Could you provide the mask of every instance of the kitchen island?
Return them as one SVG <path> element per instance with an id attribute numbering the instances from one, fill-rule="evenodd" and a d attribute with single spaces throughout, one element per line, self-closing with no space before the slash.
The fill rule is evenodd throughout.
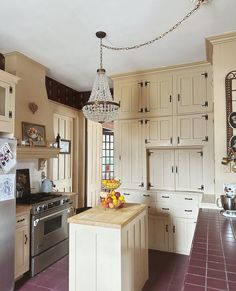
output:
<path id="1" fill-rule="evenodd" d="M 96 207 L 74 216 L 68 219 L 70 225 L 69 248 L 69 291 L 85 291 L 128 291 L 141 291 L 148 277 L 148 213 L 146 205 L 136 204 L 126 204 L 122 209 L 104 209 L 100 206 Z"/>

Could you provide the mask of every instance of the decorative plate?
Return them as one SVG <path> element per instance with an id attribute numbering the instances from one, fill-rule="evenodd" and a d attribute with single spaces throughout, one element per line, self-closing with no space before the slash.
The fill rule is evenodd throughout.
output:
<path id="1" fill-rule="evenodd" d="M 229 125 L 233 128 L 236 128 L 236 112 L 231 112 L 228 117 L 228 121 Z"/>
<path id="2" fill-rule="evenodd" d="M 233 136 L 230 138 L 229 145 L 233 150 L 234 151 L 236 151 L 236 136 Z"/>

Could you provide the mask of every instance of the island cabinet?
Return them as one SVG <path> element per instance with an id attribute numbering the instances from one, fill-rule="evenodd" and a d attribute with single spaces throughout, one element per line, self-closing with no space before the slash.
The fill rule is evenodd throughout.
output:
<path id="1" fill-rule="evenodd" d="M 147 206 L 140 204 L 127 204 L 121 209 L 104 209 L 100 206 L 93 208 L 75 216 L 71 217 L 68 221 L 70 225 L 69 278 L 69 291 L 75 291 L 81 290 L 92 291 L 96 290 L 99 291 L 141 291 L 148 277 L 148 221 Z"/>

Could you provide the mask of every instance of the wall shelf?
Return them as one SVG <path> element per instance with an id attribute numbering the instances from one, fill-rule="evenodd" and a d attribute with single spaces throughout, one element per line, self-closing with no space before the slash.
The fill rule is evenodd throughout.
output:
<path id="1" fill-rule="evenodd" d="M 43 147 L 39 147 L 33 146 L 35 147 L 25 146 L 20 146 L 22 147 L 17 147 L 17 159 L 42 159 L 57 158 L 59 154 L 60 149 L 56 148 Z"/>

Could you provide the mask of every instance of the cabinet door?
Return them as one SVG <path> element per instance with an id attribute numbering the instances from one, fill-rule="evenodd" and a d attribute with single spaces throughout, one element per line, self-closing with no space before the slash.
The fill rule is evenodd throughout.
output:
<path id="1" fill-rule="evenodd" d="M 173 246 L 173 252 L 181 254 L 189 255 L 191 247 L 193 237 L 196 225 L 196 221 L 195 220 L 173 217 L 173 223 L 172 227 L 173 235 L 173 242 L 172 240 Z"/>
<path id="2" fill-rule="evenodd" d="M 142 130 L 142 124 L 137 120 L 126 120 L 122 121 L 117 121 L 114 132 L 115 144 L 115 176 L 121 180 L 122 184 L 121 188 L 134 189 L 140 189 L 140 187 L 144 187 L 143 171 L 145 171 L 143 164 L 143 160 L 144 144 Z"/>
<path id="3" fill-rule="evenodd" d="M 150 150 L 149 153 L 149 186 L 151 188 L 159 190 L 173 190 L 175 189 L 174 168 L 174 151 L 172 150 Z"/>
<path id="4" fill-rule="evenodd" d="M 180 114 L 187 113 L 206 112 L 206 104 L 208 103 L 207 109 L 211 110 L 211 94 L 209 73 L 209 69 L 190 69 L 175 74 L 174 81 L 176 87 L 177 101 L 177 113 Z"/>
<path id="5" fill-rule="evenodd" d="M 172 113 L 172 100 L 173 102 L 172 93 L 172 77 L 171 75 L 163 74 L 164 75 L 159 75 L 154 78 L 150 79 L 150 81 L 146 83 L 146 89 L 145 87 L 146 92 L 145 96 L 141 96 L 144 97 L 146 101 L 146 105 L 144 109 L 144 111 L 148 112 L 147 116 L 160 116 L 171 115 Z"/>
<path id="6" fill-rule="evenodd" d="M 171 120 L 174 119 L 170 116 L 165 117 L 157 118 L 152 118 L 145 120 L 145 124 L 146 136 L 145 142 L 151 146 L 168 146 L 172 145 L 172 125 L 173 121 Z"/>
<path id="7" fill-rule="evenodd" d="M 149 244 L 149 248 L 152 249 L 164 251 L 168 251 L 169 249 L 169 238 L 168 240 L 169 234 L 169 218 L 162 216 L 157 216 L 149 215 L 148 218 Z"/>
<path id="8" fill-rule="evenodd" d="M 14 131 L 14 120 L 13 122 L 14 116 L 14 88 L 12 87 L 8 84 L 4 82 L 0 81 L 0 131 L 2 132 L 13 133 Z"/>
<path id="9" fill-rule="evenodd" d="M 120 119 L 131 118 L 138 118 L 141 112 L 141 98 L 143 87 L 143 82 L 136 80 L 130 80 L 130 81 L 114 83 L 114 100 L 118 102 L 120 102 L 120 109 L 118 118 Z"/>
<path id="10" fill-rule="evenodd" d="M 177 124 L 177 145 L 204 145 L 208 141 L 207 132 L 208 115 L 196 114 L 194 115 L 178 116 L 174 118 L 174 123 Z"/>
<path id="11" fill-rule="evenodd" d="M 199 191 L 201 187 L 203 184 L 203 157 L 201 153 L 201 149 L 180 149 L 175 151 L 175 161 L 176 167 L 175 165 L 176 179 L 176 190 L 183 191 Z"/>
<path id="12" fill-rule="evenodd" d="M 21 227 L 16 229 L 15 244 L 15 279 L 29 270 L 29 234 L 28 227 Z"/>

